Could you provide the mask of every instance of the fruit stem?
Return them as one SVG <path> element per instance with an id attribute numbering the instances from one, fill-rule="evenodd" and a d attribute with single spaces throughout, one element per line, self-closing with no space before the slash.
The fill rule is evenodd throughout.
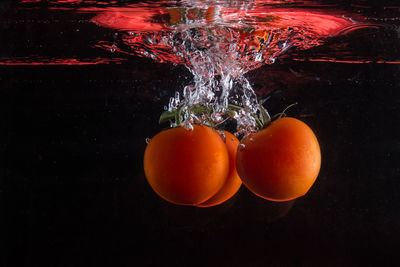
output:
<path id="1" fill-rule="evenodd" d="M 161 114 L 161 115 L 159 119 L 159 124 L 161 124 L 170 120 L 174 119 L 176 115 L 176 111 L 171 111 L 167 110 L 165 111 Z"/>
<path id="2" fill-rule="evenodd" d="M 264 124 L 254 113 L 253 117 L 254 117 L 258 127 L 259 127 L 260 131 L 262 128 L 263 130 Z"/>
<path id="3" fill-rule="evenodd" d="M 222 122 L 215 123 L 211 117 L 213 110 L 211 107 L 199 105 L 189 106 L 183 104 L 178 107 L 172 110 L 173 111 L 168 110 L 163 112 L 160 117 L 159 122 L 160 124 L 175 119 L 175 125 L 178 126 L 182 124 L 183 114 L 185 112 L 188 114 L 184 117 L 192 117 L 191 114 L 196 115 L 203 115 L 202 119 L 198 122 L 215 128 L 227 121 L 231 117 L 235 117 L 237 111 L 243 110 L 245 108 L 240 106 L 232 104 L 228 104 L 228 108 L 223 112 L 223 116 L 228 116 L 221 121 Z M 281 118 L 285 116 L 288 109 L 298 104 L 297 102 L 287 106 L 282 112 L 278 113 L 271 117 L 267 111 L 262 104 L 263 100 L 259 102 L 258 110 L 255 114 L 251 112 L 251 116 L 253 117 L 255 121 L 257 126 L 260 130 L 268 126 L 273 120 Z"/>
<path id="4" fill-rule="evenodd" d="M 180 106 L 177 110 L 176 114 L 175 119 L 177 125 L 181 125 L 182 122 L 181 119 L 183 109 L 185 106 L 186 105 L 181 105 L 183 106 Z"/>
<path id="5" fill-rule="evenodd" d="M 232 104 L 228 104 L 228 108 L 232 109 L 239 110 L 243 109 L 243 107 Z"/>
<path id="6" fill-rule="evenodd" d="M 281 112 L 274 115 L 273 118 L 274 120 L 277 116 L 278 118 L 279 119 L 286 116 L 286 111 L 290 108 L 298 104 L 297 102 L 294 103 L 288 106 Z"/>

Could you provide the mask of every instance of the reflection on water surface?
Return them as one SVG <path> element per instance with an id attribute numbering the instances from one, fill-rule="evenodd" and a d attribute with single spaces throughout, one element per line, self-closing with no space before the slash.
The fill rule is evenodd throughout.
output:
<path id="1" fill-rule="evenodd" d="M 130 1 L 47 0 L 21 0 L 13 9 L 4 11 L 4 22 L 10 24 L 29 24 L 33 31 L 38 31 L 38 39 L 33 37 L 30 44 L 25 44 L 25 51 L 14 51 L 12 56 L 5 54 L 0 56 L 0 64 L 26 64 L 38 62 L 42 64 L 51 64 L 52 58 L 60 64 L 80 64 L 80 60 L 88 65 L 91 58 L 83 55 L 93 54 L 92 64 L 114 63 L 106 57 L 112 57 L 122 61 L 131 55 L 152 57 L 161 62 L 181 62 L 186 60 L 170 50 L 170 44 L 159 42 L 164 36 L 172 31 L 187 29 L 197 30 L 197 35 L 208 36 L 204 31 L 215 31 L 211 36 L 237 45 L 242 54 L 247 56 L 244 64 L 247 71 L 257 67 L 264 63 L 269 63 L 284 52 L 292 54 L 291 59 L 300 60 L 352 62 L 360 62 L 398 63 L 400 57 L 398 53 L 374 54 L 352 49 L 351 45 L 338 48 L 330 43 L 350 43 L 357 40 L 360 35 L 369 35 L 368 39 L 372 44 L 377 35 L 388 35 L 397 34 L 398 24 L 398 7 L 392 6 L 383 7 L 381 12 L 375 10 L 364 1 L 354 1 L 350 3 L 318 1 L 274 1 L 270 0 L 248 1 L 149 1 L 135 4 Z M 313 54 L 299 52 L 326 43 L 331 45 L 324 52 Z M 97 51 L 98 46 L 120 52 L 111 56 Z M 93 27 L 93 23 L 112 30 L 112 33 L 106 33 L 100 28 Z M 45 35 L 41 30 L 47 29 L 48 34 L 39 40 L 39 35 Z M 202 45 L 209 45 L 215 41 L 211 39 Z M 41 46 L 42 49 L 31 49 L 32 45 Z M 62 42 L 56 37 L 63 34 Z M 147 33 L 147 38 L 137 35 Z M 65 50 L 57 50 L 61 46 L 65 46 Z M 13 42 L 24 42 L 16 38 Z"/>
<path id="2" fill-rule="evenodd" d="M 322 1 L 274 1 L 270 0 L 248 1 L 155 1 L 135 3 L 128 1 L 32 1 L 24 0 L 19 3 L 16 10 L 29 12 L 35 15 L 31 24 L 41 36 L 41 25 L 53 30 L 42 38 L 33 36 L 32 40 L 23 41 L 23 48 L 12 55 L 0 58 L 0 65 L 82 65 L 122 63 L 135 56 L 148 57 L 158 62 L 182 64 L 188 68 L 193 75 L 193 81 L 177 93 L 166 107 L 170 112 L 180 107 L 186 108 L 201 105 L 212 111 L 208 116 L 193 114 L 186 109 L 182 120 L 189 128 L 192 122 L 215 124 L 225 120 L 224 115 L 230 104 L 241 106 L 244 110 L 232 111 L 230 115 L 237 123 L 237 134 L 252 132 L 258 127 L 253 115 L 261 112 L 259 102 L 250 83 L 243 75 L 248 72 L 266 64 L 272 64 L 278 60 L 313 61 L 323 61 L 343 63 L 399 63 L 396 53 L 375 53 L 367 49 L 369 43 L 361 42 L 365 49 L 360 49 L 353 41 L 362 38 L 374 43 L 374 37 L 380 34 L 394 34 L 397 25 L 380 23 L 368 14 L 369 6 L 353 4 L 344 10 L 339 4 L 327 4 Z"/>

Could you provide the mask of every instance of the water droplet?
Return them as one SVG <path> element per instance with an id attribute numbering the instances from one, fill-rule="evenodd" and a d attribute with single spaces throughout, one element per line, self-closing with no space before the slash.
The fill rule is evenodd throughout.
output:
<path id="1" fill-rule="evenodd" d="M 224 142 L 225 144 L 226 142 L 226 133 L 223 131 L 219 130 L 217 131 L 220 136 Z"/>
<path id="2" fill-rule="evenodd" d="M 245 145 L 243 144 L 239 144 L 238 146 L 238 150 L 241 151 L 243 151 L 245 149 Z"/>
<path id="3" fill-rule="evenodd" d="M 116 51 L 116 45 L 114 44 L 113 43 L 110 49 L 110 50 L 112 53 Z"/>
<path id="4" fill-rule="evenodd" d="M 145 140 L 146 144 L 150 144 L 149 143 L 151 140 L 151 138 L 146 138 Z"/>
<path id="5" fill-rule="evenodd" d="M 194 128 L 192 124 L 188 121 L 184 122 L 184 125 L 183 125 L 185 129 L 190 131 L 194 130 Z"/>

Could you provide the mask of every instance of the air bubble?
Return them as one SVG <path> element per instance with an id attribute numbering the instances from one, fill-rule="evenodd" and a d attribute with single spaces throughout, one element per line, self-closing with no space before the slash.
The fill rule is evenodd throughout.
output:
<path id="1" fill-rule="evenodd" d="M 194 128 L 193 124 L 188 121 L 186 121 L 183 125 L 185 129 L 190 131 L 194 130 Z"/>
<path id="2" fill-rule="evenodd" d="M 116 45 L 114 44 L 112 44 L 110 48 L 110 50 L 113 54 L 116 50 Z"/>
<path id="3" fill-rule="evenodd" d="M 226 133 L 223 131 L 219 130 L 217 131 L 219 135 L 220 135 L 224 142 L 225 144 L 226 142 Z"/>
<path id="4" fill-rule="evenodd" d="M 243 151 L 244 150 L 246 146 L 243 144 L 239 144 L 238 147 L 238 151 Z"/>

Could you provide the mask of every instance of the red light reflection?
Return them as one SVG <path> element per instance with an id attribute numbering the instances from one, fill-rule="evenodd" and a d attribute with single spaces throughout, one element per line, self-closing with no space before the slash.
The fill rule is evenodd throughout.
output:
<path id="1" fill-rule="evenodd" d="M 190 56 L 176 52 L 175 44 L 165 39 L 168 34 L 177 34 L 181 31 L 195 30 L 199 34 L 206 35 L 218 45 L 224 44 L 226 46 L 233 43 L 237 45 L 236 49 L 241 55 L 241 63 L 245 72 L 269 62 L 293 47 L 303 50 L 322 44 L 326 38 L 340 34 L 344 29 L 353 27 L 359 24 L 354 19 L 350 19 L 338 12 L 324 10 L 300 8 L 276 8 L 277 1 L 252 1 L 248 6 L 222 5 L 202 5 L 198 6 L 184 4 L 194 2 L 185 0 L 183 5 L 178 7 L 168 7 L 146 3 L 135 4 L 125 7 L 83 8 L 82 12 L 94 12 L 98 14 L 91 20 L 98 25 L 121 32 L 119 43 L 100 42 L 98 46 L 110 50 L 114 49 L 127 54 L 150 57 L 157 61 L 189 64 Z M 115 49 L 116 45 L 121 47 Z M 358 15 L 359 20 L 363 19 Z"/>
<path id="2" fill-rule="evenodd" d="M 128 31 L 145 32 L 159 31 L 167 28 L 159 23 L 153 22 L 153 17 L 161 14 L 161 10 L 156 10 L 151 8 L 141 7 L 132 8 L 126 7 L 116 8 L 118 7 L 109 7 L 105 8 L 89 8 L 81 9 L 81 11 L 100 11 L 96 17 L 91 20 L 101 26 L 118 30 Z"/>
<path id="3" fill-rule="evenodd" d="M 224 0 L 214 1 L 183 0 L 178 2 L 165 0 L 154 2 L 131 3 L 119 1 L 67 0 L 20 0 L 21 7 L 30 9 L 40 2 L 50 10 L 55 9 L 65 11 L 94 14 L 91 21 L 102 27 L 114 30 L 119 32 L 117 40 L 112 41 L 98 40 L 97 45 L 91 46 L 119 52 L 113 55 L 132 55 L 146 57 L 150 57 L 159 62 L 170 62 L 180 64 L 188 64 L 188 56 L 178 56 L 172 44 L 163 41 L 168 34 L 182 30 L 202 29 L 213 32 L 209 38 L 217 38 L 217 42 L 233 43 L 237 44 L 237 51 L 241 53 L 243 65 L 247 65 L 247 71 L 272 62 L 270 59 L 278 57 L 290 49 L 306 50 L 324 43 L 328 38 L 339 35 L 343 35 L 355 32 L 362 27 L 370 27 L 365 18 L 358 14 L 351 14 L 335 10 L 336 4 L 327 4 L 322 1 L 272 0 L 228 1 Z M 97 64 L 115 62 L 108 59 L 101 60 L 95 59 L 56 59 L 52 62 L 46 61 L 37 63 L 33 57 L 21 59 L 0 59 L 0 65 L 23 64 L 53 65 L 60 64 L 72 65 L 77 64 Z M 363 63 L 372 62 L 369 59 L 359 60 L 355 57 L 347 59 L 341 61 Z M 333 55 L 332 59 L 316 58 L 311 60 L 336 62 Z M 261 52 L 263 58 L 262 62 L 255 63 L 259 58 Z M 395 60 L 381 61 L 380 63 L 398 62 Z M 295 56 L 292 60 L 304 60 Z"/>
<path id="4" fill-rule="evenodd" d="M 118 64 L 127 59 L 121 58 L 99 58 L 89 59 L 79 58 L 81 59 L 73 58 L 64 58 L 66 59 L 59 58 L 27 57 L 22 57 L 20 58 L 4 58 L 0 59 L 0 65 L 21 66 L 28 66 L 33 65 L 31 66 L 58 65 L 86 65 L 109 64 Z"/>

